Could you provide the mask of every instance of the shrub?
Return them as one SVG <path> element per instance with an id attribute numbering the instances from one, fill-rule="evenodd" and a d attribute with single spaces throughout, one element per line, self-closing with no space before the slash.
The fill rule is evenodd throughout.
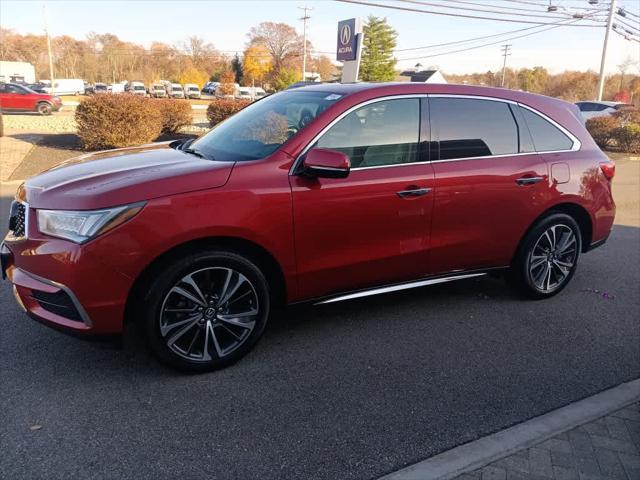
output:
<path id="1" fill-rule="evenodd" d="M 151 142 L 159 136 L 163 127 L 162 115 L 152 100 L 132 95 L 123 95 L 103 94 L 90 97 L 82 101 L 76 110 L 75 118 L 78 128 L 78 133 L 84 148 L 89 150 L 113 148 L 132 146 Z"/>
<path id="2" fill-rule="evenodd" d="M 159 111 L 162 118 L 162 133 L 167 134 L 175 134 L 182 128 L 191 124 L 192 120 L 192 111 L 190 103 L 174 99 L 150 99 Z"/>
<path id="3" fill-rule="evenodd" d="M 602 148 L 604 148 L 610 145 L 614 137 L 614 133 L 619 126 L 619 120 L 612 116 L 601 116 L 588 119 L 586 123 L 586 128 L 594 139 L 597 144 Z"/>
<path id="4" fill-rule="evenodd" d="M 628 123 L 640 123 L 640 109 L 632 106 L 621 106 L 617 111 L 613 113 L 613 117 L 617 119 L 624 125 Z"/>
<path id="5" fill-rule="evenodd" d="M 640 153 L 640 123 L 629 123 L 616 129 L 614 133 L 614 138 L 619 148 L 623 151 L 636 154 Z"/>
<path id="6" fill-rule="evenodd" d="M 214 126 L 245 107 L 252 102 L 247 100 L 225 99 L 216 99 L 211 102 L 207 109 L 207 117 L 211 126 Z"/>

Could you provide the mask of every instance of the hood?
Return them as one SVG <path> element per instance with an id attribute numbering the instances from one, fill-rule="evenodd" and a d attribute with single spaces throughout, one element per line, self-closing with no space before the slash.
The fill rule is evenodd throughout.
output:
<path id="1" fill-rule="evenodd" d="M 21 188 L 23 197 L 33 208 L 64 209 L 98 209 L 177 194 L 223 186 L 227 182 L 234 164 L 230 162 L 217 162 L 199 158 L 174 149 L 169 146 L 170 142 L 99 152 L 80 156 L 66 161 L 26 181 Z"/>

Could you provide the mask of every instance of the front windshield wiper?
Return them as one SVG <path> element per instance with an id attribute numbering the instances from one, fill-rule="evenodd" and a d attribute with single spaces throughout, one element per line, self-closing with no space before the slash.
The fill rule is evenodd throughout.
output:
<path id="1" fill-rule="evenodd" d="M 196 149 L 190 148 L 185 148 L 181 150 L 185 152 L 186 153 L 191 154 L 200 158 L 206 159 L 209 160 L 213 160 L 213 159 L 207 156 L 200 151 Z"/>

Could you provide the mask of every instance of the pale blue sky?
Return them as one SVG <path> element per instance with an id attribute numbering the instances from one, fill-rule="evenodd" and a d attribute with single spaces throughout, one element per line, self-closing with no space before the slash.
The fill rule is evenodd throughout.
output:
<path id="1" fill-rule="evenodd" d="M 154 40 L 177 45 L 193 34 L 201 36 L 221 50 L 229 52 L 242 51 L 245 45 L 249 28 L 263 21 L 286 22 L 302 30 L 300 5 L 313 7 L 308 27 L 309 38 L 317 50 L 331 52 L 335 51 L 336 23 L 342 19 L 369 15 L 386 16 L 398 33 L 398 50 L 494 34 L 526 27 L 531 25 L 467 19 L 400 11 L 370 6 L 347 4 L 328 0 L 252 1 L 204 1 L 130 0 L 126 1 L 68 0 L 1 0 L 0 5 L 0 26 L 24 33 L 43 33 L 42 4 L 47 3 L 51 35 L 65 34 L 81 39 L 90 31 L 114 33 L 122 39 L 147 46 Z M 511 41 L 513 52 L 508 64 L 515 67 L 531 67 L 541 64 L 553 72 L 569 69 L 583 70 L 599 68 L 604 28 L 576 28 L 566 27 Z M 495 70 L 501 67 L 500 45 L 493 45 L 474 50 L 429 58 L 414 58 L 466 47 L 465 45 L 442 48 L 396 52 L 402 67 L 412 66 L 419 61 L 424 66 L 437 66 L 446 72 L 455 73 Z M 613 71 L 628 56 L 640 61 L 640 43 L 628 41 L 617 35 L 612 35 L 607 66 L 607 71 Z M 553 0 L 555 4 L 576 9 L 589 7 L 587 0 Z M 527 5 L 499 0 L 484 1 L 486 9 L 492 6 L 532 7 Z M 620 4 L 637 13 L 640 9 L 640 0 L 619 0 Z M 397 3 L 402 6 L 429 9 L 423 5 Z M 369 0 L 375 3 L 390 3 L 385 0 Z M 637 20 L 629 18 L 628 22 L 637 24 Z M 496 40 L 488 38 L 483 44 Z M 547 0 L 533 0 L 543 4 Z"/>

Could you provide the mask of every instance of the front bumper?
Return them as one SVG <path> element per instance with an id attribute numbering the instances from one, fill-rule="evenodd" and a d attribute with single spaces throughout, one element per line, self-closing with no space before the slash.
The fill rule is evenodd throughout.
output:
<path id="1" fill-rule="evenodd" d="M 132 281 L 126 276 L 103 263 L 95 255 L 88 252 L 82 246 L 63 240 L 55 239 L 39 240 L 30 238 L 13 242 L 8 235 L 1 247 L 2 273 L 11 283 L 16 300 L 28 315 L 43 323 L 56 328 L 80 334 L 113 334 L 122 332 L 126 300 Z"/>

